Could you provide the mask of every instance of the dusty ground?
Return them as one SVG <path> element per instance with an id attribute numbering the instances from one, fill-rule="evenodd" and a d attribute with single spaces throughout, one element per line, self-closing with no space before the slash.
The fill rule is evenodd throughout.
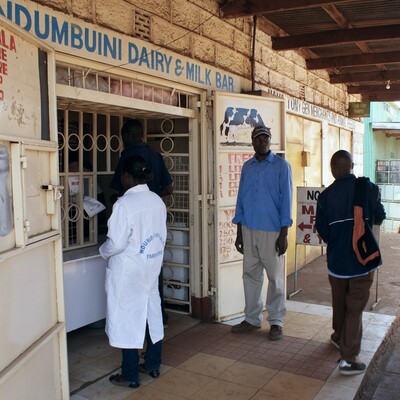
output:
<path id="1" fill-rule="evenodd" d="M 379 268 L 378 281 L 378 294 L 377 292 L 376 277 L 372 288 L 369 302 L 366 310 L 389 315 L 397 315 L 400 310 L 399 306 L 400 300 L 400 234 L 392 233 L 382 233 L 380 243 L 383 259 L 383 265 Z M 325 256 L 321 256 L 303 268 L 298 272 L 297 283 L 297 289 L 303 289 L 291 298 L 291 300 L 316 304 L 331 305 L 331 301 L 330 288 L 327 276 L 326 267 L 326 260 Z M 293 274 L 288 277 L 287 286 L 289 295 L 294 291 L 293 280 Z M 381 299 L 373 309 L 370 308 L 378 299 Z"/>

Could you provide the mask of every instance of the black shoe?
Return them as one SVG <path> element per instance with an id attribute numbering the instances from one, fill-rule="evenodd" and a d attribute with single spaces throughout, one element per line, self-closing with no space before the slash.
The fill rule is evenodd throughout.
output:
<path id="1" fill-rule="evenodd" d="M 251 331 L 262 328 L 260 326 L 256 326 L 251 324 L 244 320 L 240 323 L 232 326 L 231 328 L 231 332 L 234 333 L 242 333 Z"/>
<path id="2" fill-rule="evenodd" d="M 345 360 L 341 360 L 339 364 L 339 372 L 340 374 L 349 376 L 350 375 L 355 375 L 364 373 L 366 369 L 366 365 L 364 363 L 360 362 L 348 362 Z"/>
<path id="3" fill-rule="evenodd" d="M 270 328 L 269 336 L 269 340 L 278 340 L 282 339 L 283 335 L 283 330 L 281 326 L 277 325 L 272 325 Z"/>
<path id="4" fill-rule="evenodd" d="M 157 378 L 160 376 L 160 372 L 157 368 L 157 370 L 147 370 L 144 363 L 140 363 L 138 366 L 138 371 L 142 373 L 147 374 L 153 378 Z"/>
<path id="5" fill-rule="evenodd" d="M 138 388 L 140 385 L 139 381 L 130 382 L 125 379 L 121 374 L 114 374 L 116 375 L 112 375 L 109 377 L 109 381 L 113 384 L 119 386 L 131 388 Z"/>

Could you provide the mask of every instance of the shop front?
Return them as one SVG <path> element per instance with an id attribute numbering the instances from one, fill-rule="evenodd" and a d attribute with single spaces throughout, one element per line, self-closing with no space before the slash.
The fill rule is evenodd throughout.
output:
<path id="1" fill-rule="evenodd" d="M 241 294 L 241 257 L 233 245 L 236 232 L 232 223 L 241 166 L 252 154 L 250 135 L 251 127 L 263 123 L 271 128 L 273 135 L 273 150 L 292 164 L 295 187 L 328 185 L 332 180 L 327 167 L 331 154 L 339 148 L 353 150 L 355 122 L 306 102 L 290 98 L 277 91 L 264 96 L 241 95 L 249 89 L 249 82 L 243 78 L 154 45 L 146 41 L 86 22 L 32 2 L 7 2 L 2 5 L 1 12 L 15 23 L 55 49 L 56 77 L 58 166 L 61 191 L 61 225 L 67 332 L 105 318 L 105 300 L 104 285 L 105 263 L 98 254 L 98 247 L 105 240 L 107 222 L 116 193 L 110 189 L 110 181 L 122 150 L 120 130 L 125 119 L 136 118 L 142 121 L 147 143 L 162 154 L 174 182 L 174 193 L 164 199 L 168 208 L 168 238 L 163 265 L 165 301 L 168 309 L 206 319 L 224 319 L 243 312 L 242 296 L 232 296 L 231 287 Z M 307 262 L 319 255 L 317 248 L 300 255 L 300 263 Z M 292 245 L 287 256 L 288 273 L 293 272 L 294 252 Z M 289 238 L 294 246 L 294 229 Z"/>
<path id="2" fill-rule="evenodd" d="M 168 234 L 163 263 L 164 299 L 167 310 L 209 320 L 225 320 L 242 314 L 244 306 L 242 283 L 242 258 L 235 248 L 236 227 L 232 223 L 242 164 L 254 154 L 249 134 L 254 126 L 264 124 L 272 129 L 272 150 L 292 164 L 294 186 L 319 186 L 330 184 L 329 159 L 335 150 L 342 148 L 361 154 L 359 124 L 320 108 L 318 112 L 306 101 L 298 109 L 295 101 L 279 92 L 258 96 L 242 94 L 252 88 L 249 80 L 140 39 L 125 35 L 35 3 L 22 1 L 0 1 L 1 27 L 9 20 L 18 25 L 48 52 L 48 96 L 31 100 L 39 110 L 47 103 L 50 113 L 46 141 L 14 146 L 15 134 L 1 132 L 1 141 L 13 166 L 12 191 L 17 189 L 16 171 L 21 167 L 27 176 L 19 183 L 33 192 L 26 199 L 14 195 L 14 220 L 23 225 L 18 229 L 15 221 L 15 238 L 3 249 L 3 239 L 0 246 L 0 262 L 5 250 L 25 246 L 23 239 L 30 228 L 27 242 L 47 244 L 49 248 L 19 254 L 19 264 L 40 265 L 42 257 L 47 257 L 48 275 L 55 274 L 55 286 L 49 289 L 55 295 L 51 311 L 58 310 L 56 334 L 60 336 L 61 368 L 65 376 L 65 333 L 105 319 L 105 299 L 104 283 L 106 263 L 99 257 L 98 248 L 106 238 L 107 224 L 116 194 L 109 186 L 123 146 L 119 133 L 125 120 L 138 118 L 144 126 L 146 143 L 161 153 L 174 182 L 173 194 L 166 197 Z M 294 230 L 290 232 L 285 274 L 292 272 L 294 263 Z M 12 123 L 7 120 L 7 132 L 16 132 L 15 126 L 24 127 L 28 121 L 15 119 Z M 308 262 L 319 254 L 315 249 L 301 253 L 300 262 Z M 30 227 L 21 211 L 20 203 L 29 206 Z M 30 54 L 22 54 L 19 64 L 30 58 Z M 39 186 L 42 205 L 34 195 Z M 18 76 L 19 65 L 16 61 L 13 73 Z M 41 169 L 49 162 L 49 170 L 44 174 Z M 32 83 L 27 78 L 26 88 Z M 36 66 L 39 60 L 31 59 Z"/>

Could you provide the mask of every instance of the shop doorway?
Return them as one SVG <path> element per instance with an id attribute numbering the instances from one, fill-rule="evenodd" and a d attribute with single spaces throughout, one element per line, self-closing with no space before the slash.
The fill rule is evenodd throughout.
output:
<path id="1" fill-rule="evenodd" d="M 111 214 L 113 201 L 116 193 L 110 189 L 110 183 L 122 149 L 120 134 L 121 127 L 127 119 L 134 118 L 141 120 L 145 133 L 145 141 L 162 155 L 174 182 L 174 193 L 164 198 L 167 208 L 167 220 L 168 232 L 163 267 L 165 307 L 168 313 L 187 315 L 192 313 L 191 297 L 198 295 L 196 289 L 201 278 L 199 257 L 201 242 L 201 208 L 198 203 L 201 196 L 200 171 L 202 167 L 199 157 L 200 130 L 198 104 L 200 94 L 143 83 L 127 79 L 101 75 L 92 71 L 88 74 L 76 67 L 62 65 L 57 68 L 59 162 L 60 178 L 64 187 L 62 202 L 62 230 L 64 257 L 63 261 L 68 347 L 74 346 L 77 333 L 85 330 L 88 338 L 93 335 L 93 327 L 105 342 L 104 325 L 106 299 L 104 289 L 105 263 L 98 254 L 98 248 L 105 239 L 107 230 L 107 219 Z M 97 202 L 102 203 L 97 212 L 90 209 L 96 207 Z M 70 372 L 72 392 L 75 386 Z M 90 340 L 84 338 L 82 343 L 89 345 Z M 70 362 L 70 369 L 73 368 L 74 358 Z"/>

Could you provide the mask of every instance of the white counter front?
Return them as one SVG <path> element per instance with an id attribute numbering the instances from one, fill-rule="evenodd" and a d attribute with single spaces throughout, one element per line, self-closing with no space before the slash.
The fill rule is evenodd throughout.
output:
<path id="1" fill-rule="evenodd" d="M 97 321 L 104 319 L 106 315 L 106 297 L 104 285 L 105 281 L 105 274 L 107 262 L 101 258 L 98 252 L 98 246 L 94 247 L 65 252 L 63 265 L 64 271 L 64 287 L 66 322 L 66 328 L 67 332 L 74 330 Z"/>

